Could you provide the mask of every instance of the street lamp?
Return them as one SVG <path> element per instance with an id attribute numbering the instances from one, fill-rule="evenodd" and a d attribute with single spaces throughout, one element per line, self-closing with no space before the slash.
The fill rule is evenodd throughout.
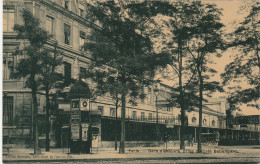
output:
<path id="1" fill-rule="evenodd" d="M 156 135 L 158 144 L 159 146 L 159 130 L 158 115 L 158 109 L 157 105 L 158 107 L 157 102 L 158 104 L 158 99 L 160 88 L 160 80 L 157 80 L 155 84 L 154 91 L 154 93 L 156 97 L 155 105 L 156 111 Z"/>

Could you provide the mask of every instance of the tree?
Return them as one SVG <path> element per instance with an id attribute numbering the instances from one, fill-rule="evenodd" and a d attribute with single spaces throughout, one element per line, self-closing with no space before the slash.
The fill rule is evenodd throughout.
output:
<path id="1" fill-rule="evenodd" d="M 107 83 L 103 83 L 105 84 L 101 87 L 96 88 L 98 89 L 93 89 L 92 91 L 94 99 L 95 99 L 99 96 L 101 97 L 106 94 L 104 93 L 109 93 L 109 94 L 112 99 L 115 106 L 115 111 L 116 123 L 118 119 L 118 109 L 120 105 L 120 88 L 118 88 L 118 76 L 117 72 L 114 76 L 115 79 L 110 79 L 113 81 L 107 81 Z M 84 77 L 91 77 L 91 79 L 95 78 L 96 76 L 96 74 L 91 71 L 93 70 L 91 70 L 82 75 Z M 115 146 L 115 150 L 117 150 L 117 136 L 118 130 L 117 132 L 117 127 L 115 127 L 114 132 Z M 101 83 L 102 79 L 96 79 L 94 81 L 98 80 L 98 81 L 100 80 Z"/>
<path id="2" fill-rule="evenodd" d="M 193 84 L 195 79 L 196 69 L 193 64 L 188 58 L 187 44 L 189 40 L 193 37 L 192 33 L 196 22 L 193 21 L 194 12 L 192 6 L 192 2 L 179 2 L 169 3 L 165 2 L 164 13 L 161 13 L 164 17 L 158 20 L 163 20 L 162 22 L 158 22 L 157 26 L 164 26 L 159 29 L 167 29 L 154 32 L 154 38 L 159 38 L 157 41 L 161 46 L 159 51 L 167 53 L 171 56 L 169 67 L 167 71 L 171 69 L 173 73 L 169 75 L 175 77 L 170 80 L 178 79 L 178 83 L 173 87 L 172 94 L 172 105 L 179 107 L 181 111 L 180 149 L 185 149 L 185 143 L 184 145 L 185 137 L 185 111 L 190 111 L 197 103 L 196 93 L 195 89 L 190 86 L 196 87 Z"/>
<path id="3" fill-rule="evenodd" d="M 92 61 L 89 70 L 92 75 L 91 78 L 96 84 L 97 89 L 104 93 L 111 91 L 109 88 L 105 90 L 105 86 L 112 86 L 109 84 L 114 84 L 118 87 L 118 92 L 121 98 L 121 136 L 119 153 L 125 153 L 125 116 L 126 100 L 133 105 L 136 105 L 137 98 L 144 98 L 142 91 L 143 86 L 151 83 L 156 69 L 160 66 L 164 66 L 167 61 L 163 59 L 163 55 L 156 54 L 153 50 L 152 43 L 146 31 L 148 27 L 152 13 L 149 7 L 152 4 L 147 2 L 122 2 L 106 1 L 104 2 L 97 2 L 93 4 L 88 4 L 88 8 L 89 14 L 100 27 L 91 26 L 93 27 L 89 37 L 93 41 L 86 44 L 86 49 L 91 53 Z M 142 8 L 144 10 L 135 10 L 138 8 Z"/>
<path id="4" fill-rule="evenodd" d="M 209 79 L 209 75 L 204 74 L 204 72 L 208 72 L 215 73 L 215 70 L 208 68 L 206 64 L 210 62 L 209 54 L 211 54 L 215 52 L 223 42 L 220 34 L 220 29 L 223 25 L 218 22 L 220 12 L 212 5 L 205 5 L 200 2 L 195 1 L 193 2 L 180 2 L 170 3 L 171 7 L 165 15 L 167 16 L 163 24 L 166 28 L 165 33 L 160 40 L 162 41 L 161 51 L 165 51 L 171 54 L 172 57 L 170 66 L 172 67 L 174 73 L 177 75 L 178 83 L 172 90 L 172 104 L 181 108 L 181 133 L 180 140 L 181 138 L 180 149 L 185 149 L 184 140 L 185 142 L 185 111 L 190 111 L 196 108 L 200 108 L 200 122 L 199 133 L 201 130 L 201 125 L 203 101 L 207 101 L 203 98 L 203 94 L 208 94 L 216 89 L 222 90 L 218 82 L 205 81 Z M 210 30 L 207 29 L 208 24 Z M 199 139 L 199 146 L 200 144 L 200 136 Z"/>
<path id="5" fill-rule="evenodd" d="M 222 89 L 219 85 L 219 82 L 213 81 L 214 82 L 207 81 L 209 77 L 208 73 L 216 73 L 215 69 L 209 68 L 207 64 L 212 62 L 213 55 L 220 56 L 220 51 L 225 49 L 223 38 L 223 34 L 221 29 L 224 25 L 220 21 L 221 10 L 215 7 L 216 5 L 207 4 L 203 4 L 200 2 L 193 2 L 193 11 L 197 13 L 195 18 L 196 26 L 193 32 L 193 39 L 191 39 L 189 43 L 189 47 L 188 51 L 189 51 L 192 57 L 191 58 L 192 62 L 195 64 L 198 77 L 199 85 L 199 117 L 198 140 L 198 152 L 200 153 L 202 152 L 201 141 L 202 116 L 203 100 L 204 92 L 208 90 L 209 91 L 213 91 L 217 90 L 222 91 Z"/>
<path id="6" fill-rule="evenodd" d="M 260 3 L 254 0 L 249 6 L 250 10 L 248 14 L 235 30 L 234 32 L 230 33 L 230 42 L 231 40 L 230 46 L 238 52 L 233 55 L 234 60 L 225 67 L 225 72 L 221 75 L 223 79 L 223 84 L 226 85 L 232 84 L 233 85 L 244 80 L 249 86 L 242 88 L 238 88 L 233 91 L 230 89 L 231 92 L 228 98 L 228 102 L 230 103 L 230 110 L 239 109 L 238 105 L 242 103 L 252 103 L 247 105 L 253 106 L 258 109 L 260 109 L 258 101 L 259 101 L 260 89 L 260 67 L 259 44 L 260 33 L 259 30 L 259 24 L 260 20 L 259 19 Z M 247 9 L 246 6 L 242 11 Z"/>
<path id="7" fill-rule="evenodd" d="M 46 151 L 49 151 L 50 145 L 50 140 L 49 136 L 50 130 L 50 107 L 51 109 L 50 102 L 50 90 L 53 89 L 59 88 L 60 89 L 64 88 L 63 82 L 64 78 L 62 74 L 55 71 L 57 67 L 63 64 L 61 53 L 57 50 L 57 41 L 54 45 L 53 55 L 49 52 L 51 51 L 46 49 L 45 48 L 43 56 L 41 59 L 41 64 L 42 68 L 39 79 L 38 80 L 41 86 L 41 88 L 40 89 L 45 91 L 46 103 L 46 118 L 45 122 L 46 126 L 46 136 L 45 145 Z"/>
<path id="8" fill-rule="evenodd" d="M 43 51 L 44 45 L 49 38 L 49 36 L 46 31 L 39 26 L 40 24 L 38 19 L 34 17 L 30 11 L 23 9 L 22 12 L 22 17 L 25 25 L 20 25 L 16 24 L 14 27 L 14 31 L 16 31 L 18 35 L 17 36 L 18 39 L 25 39 L 30 42 L 21 50 L 18 49 L 12 54 L 17 55 L 24 55 L 25 57 L 20 60 L 15 69 L 15 72 L 13 72 L 13 77 L 18 79 L 25 78 L 25 86 L 31 89 L 32 98 L 33 102 L 33 128 L 34 150 L 34 154 L 39 154 L 40 152 L 38 142 L 38 114 L 37 97 L 37 93 L 39 89 L 39 84 L 38 80 L 42 70 L 42 57 L 45 56 L 45 51 Z"/>

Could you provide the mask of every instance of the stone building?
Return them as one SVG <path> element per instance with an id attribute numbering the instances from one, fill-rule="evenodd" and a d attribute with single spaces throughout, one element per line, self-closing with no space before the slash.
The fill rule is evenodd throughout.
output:
<path id="1" fill-rule="evenodd" d="M 15 39 L 17 34 L 11 28 L 16 24 L 22 24 L 21 11 L 24 8 L 28 8 L 40 21 L 42 28 L 46 29 L 49 33 L 53 34 L 53 38 L 45 46 L 51 49 L 56 41 L 58 42 L 58 49 L 62 51 L 64 64 L 56 70 L 66 77 L 70 77 L 75 79 L 79 79 L 79 74 L 86 71 L 87 67 L 90 62 L 90 56 L 82 49 L 82 45 L 88 41 L 87 34 L 89 33 L 92 25 L 86 21 L 86 0 L 4 0 L 3 3 L 3 133 L 4 143 L 12 143 L 19 147 L 31 146 L 32 142 L 32 103 L 30 89 L 24 87 L 24 79 L 19 80 L 10 78 L 10 73 L 14 68 L 21 57 L 17 56 L 12 56 L 12 52 L 18 47 L 22 49 L 27 41 Z M 139 101 L 137 106 L 126 105 L 126 139 L 128 146 L 142 143 L 146 145 L 151 144 L 156 140 L 162 141 L 166 134 L 171 135 L 170 140 L 179 140 L 180 118 L 179 120 L 180 109 L 170 106 L 168 102 L 172 88 L 162 83 L 157 94 L 155 92 L 155 85 L 143 88 L 147 98 Z M 115 110 L 115 106 L 113 100 L 107 95 L 91 102 L 91 110 L 101 112 L 101 126 L 99 140 L 100 146 L 111 146 L 115 138 L 114 133 L 119 141 L 120 121 L 121 109 Z M 68 99 L 60 97 L 57 101 L 58 105 L 55 110 L 57 114 L 52 114 L 50 119 L 52 128 L 50 136 L 51 140 L 51 146 L 62 147 L 66 147 L 69 134 L 69 119 L 70 103 Z M 206 106 L 203 111 L 203 132 L 210 133 L 217 132 L 226 128 L 225 117 L 227 107 L 224 97 L 217 99 L 212 99 Z M 45 97 L 40 91 L 37 96 L 39 111 L 39 136 L 40 144 L 44 145 L 45 135 Z M 186 112 L 188 129 L 190 135 L 196 138 L 196 129 L 198 126 L 198 111 L 196 110 L 190 112 Z M 156 138 L 156 127 L 159 126 L 159 138 Z M 64 88 L 64 93 L 68 93 L 70 86 Z M 81 79 L 85 82 L 91 85 L 88 79 Z M 112 132 L 116 129 L 117 134 Z M 116 112 L 118 117 L 116 118 Z"/>
<path id="2" fill-rule="evenodd" d="M 21 11 L 24 7 L 28 9 L 40 20 L 40 26 L 45 29 L 51 34 L 53 34 L 53 38 L 45 46 L 52 49 L 54 42 L 58 41 L 58 47 L 63 53 L 64 64 L 56 70 L 64 75 L 78 80 L 80 72 L 85 72 L 88 64 L 90 61 L 90 56 L 82 49 L 82 45 L 87 41 L 86 34 L 90 32 L 91 25 L 86 21 L 86 0 L 80 0 L 79 1 L 67 0 L 4 0 L 3 5 L 3 126 L 3 131 L 4 143 L 10 142 L 14 143 L 18 146 L 30 145 L 32 138 L 32 103 L 30 89 L 24 87 L 24 79 L 19 80 L 10 78 L 10 74 L 21 57 L 17 56 L 12 56 L 12 52 L 18 47 L 23 48 L 27 41 L 16 39 L 16 34 L 13 30 L 14 24 L 22 24 Z M 140 101 L 140 105 L 133 107 L 128 104 L 126 114 L 127 118 L 139 119 L 152 118 L 156 116 L 153 92 L 153 87 L 145 88 L 147 92 L 147 99 Z M 68 124 L 70 105 L 68 100 L 63 98 L 58 98 L 58 104 L 59 117 L 62 118 L 63 125 L 56 125 L 56 116 L 51 116 L 51 123 L 54 127 L 51 133 L 52 146 L 55 146 L 56 142 L 60 142 L 65 125 Z M 105 121 L 115 116 L 115 108 L 111 98 L 107 95 L 91 103 L 92 110 L 100 110 Z M 39 125 L 40 141 L 45 139 L 44 131 L 45 131 L 44 123 L 45 113 L 45 97 L 40 91 L 37 96 L 39 108 Z M 159 117 L 172 116 L 172 110 L 159 110 Z M 70 85 L 64 89 L 65 93 L 69 91 Z M 118 116 L 120 116 L 120 109 L 117 110 Z M 81 79 L 88 83 L 88 79 Z M 58 128 L 59 133 L 55 132 Z M 58 146 L 62 146 L 61 142 Z M 102 132 L 106 130 L 103 128 Z M 105 136 L 109 136 L 107 133 Z M 45 143 L 43 141 L 39 143 Z"/>

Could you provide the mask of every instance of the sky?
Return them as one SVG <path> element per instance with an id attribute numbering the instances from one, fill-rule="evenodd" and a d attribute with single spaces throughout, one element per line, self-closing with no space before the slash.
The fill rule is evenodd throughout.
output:
<path id="1" fill-rule="evenodd" d="M 239 11 L 241 6 L 251 1 L 252 0 L 202 0 L 202 2 L 209 3 L 213 3 L 217 5 L 217 7 L 218 7 L 223 9 L 222 14 L 223 12 L 223 16 L 221 18 L 222 23 L 225 24 L 226 28 L 225 30 L 228 32 L 232 31 L 233 28 L 232 23 L 235 21 L 241 21 L 248 14 L 246 13 L 242 14 L 238 14 L 238 10 Z M 214 80 L 219 81 L 220 81 L 220 77 L 219 75 L 224 71 L 225 65 L 229 63 L 229 62 L 233 59 L 228 56 L 234 52 L 230 50 L 223 53 L 221 58 L 217 58 L 213 60 L 217 63 L 212 66 L 218 71 L 218 75 L 217 75 L 216 75 Z M 260 111 L 252 109 L 248 110 L 242 110 L 242 113 L 246 115 L 259 114 L 260 116 Z M 226 94 L 222 93 L 217 93 L 213 94 L 213 97 L 226 96 Z M 2 7 L 0 10 L 1 15 L 0 19 L 0 23 L 2 23 Z M 2 82 L 1 80 L 0 90 L 2 90 Z M 0 71 L 0 77 L 2 77 L 2 71 Z M 245 105 L 242 109 L 248 109 Z M 0 28 L 0 32 L 2 33 L 2 28 Z M 2 38 L 1 36 L 0 41 L 2 43 Z M 2 1 L 0 1 L 0 5 L 2 5 Z M 0 96 L 2 96 L 2 92 L 0 92 Z M 1 45 L 0 49 L 2 49 L 2 44 Z M 2 103 L 0 99 L 0 104 Z M 171 84 L 168 85 L 172 86 Z"/>
<path id="2" fill-rule="evenodd" d="M 215 3 L 218 7 L 223 8 L 223 12 L 222 10 L 223 15 L 221 19 L 222 23 L 226 25 L 226 30 L 227 32 L 231 32 L 234 28 L 235 27 L 231 24 L 235 21 L 242 21 L 244 17 L 249 13 L 247 12 L 243 13 L 239 12 L 238 14 L 238 11 L 240 11 L 240 7 L 244 5 L 249 2 L 251 1 L 249 0 L 224 0 L 217 0 L 211 3 Z M 233 59 L 229 57 L 229 55 L 234 52 L 231 50 L 229 50 L 222 54 L 223 56 L 220 58 L 216 58 L 214 68 L 218 70 L 219 72 L 223 72 L 226 64 L 227 64 Z M 260 115 L 260 111 L 256 109 L 251 107 L 247 107 L 246 105 L 242 105 L 241 108 L 241 113 L 245 115 Z M 208 0 L 209 3 L 210 1 Z"/>
<path id="3" fill-rule="evenodd" d="M 237 22 L 241 22 L 243 19 L 248 13 L 249 12 L 242 12 L 244 13 L 238 12 L 242 10 L 239 8 L 249 2 L 251 1 L 249 0 L 202 0 L 202 2 L 216 4 L 218 8 L 222 8 L 223 10 L 222 11 L 221 22 L 226 26 L 224 30 L 226 32 L 232 32 L 235 28 L 233 23 L 236 21 Z M 232 57 L 229 56 L 233 53 L 235 53 L 234 50 L 230 49 L 223 53 L 221 58 L 217 58 L 217 56 L 214 60 L 215 64 L 212 64 L 212 67 L 218 72 L 216 76 L 211 80 L 213 80 L 221 82 L 220 74 L 224 72 L 224 69 L 226 65 L 232 61 Z M 241 107 L 241 113 L 245 115 L 260 115 L 260 111 L 254 108 L 244 105 L 242 106 Z M 217 92 L 211 95 L 214 97 L 224 96 L 228 97 L 226 93 L 221 93 Z M 172 86 L 171 82 L 167 81 L 166 84 L 168 84 Z M 246 85 L 242 83 L 241 85 Z"/>

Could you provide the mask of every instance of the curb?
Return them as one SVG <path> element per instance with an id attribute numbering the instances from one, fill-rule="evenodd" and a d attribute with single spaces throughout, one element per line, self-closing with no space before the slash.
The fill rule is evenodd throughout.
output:
<path id="1" fill-rule="evenodd" d="M 26 160 L 3 160 L 4 163 L 18 163 L 27 162 L 25 163 L 32 162 L 64 162 L 62 161 L 71 162 L 90 162 L 107 161 L 126 161 L 143 160 L 175 160 L 192 159 L 224 159 L 220 157 L 149 157 L 151 158 L 145 157 L 140 157 L 138 158 L 102 158 L 84 159 L 74 159 L 70 158 L 66 159 L 44 159 Z"/>

